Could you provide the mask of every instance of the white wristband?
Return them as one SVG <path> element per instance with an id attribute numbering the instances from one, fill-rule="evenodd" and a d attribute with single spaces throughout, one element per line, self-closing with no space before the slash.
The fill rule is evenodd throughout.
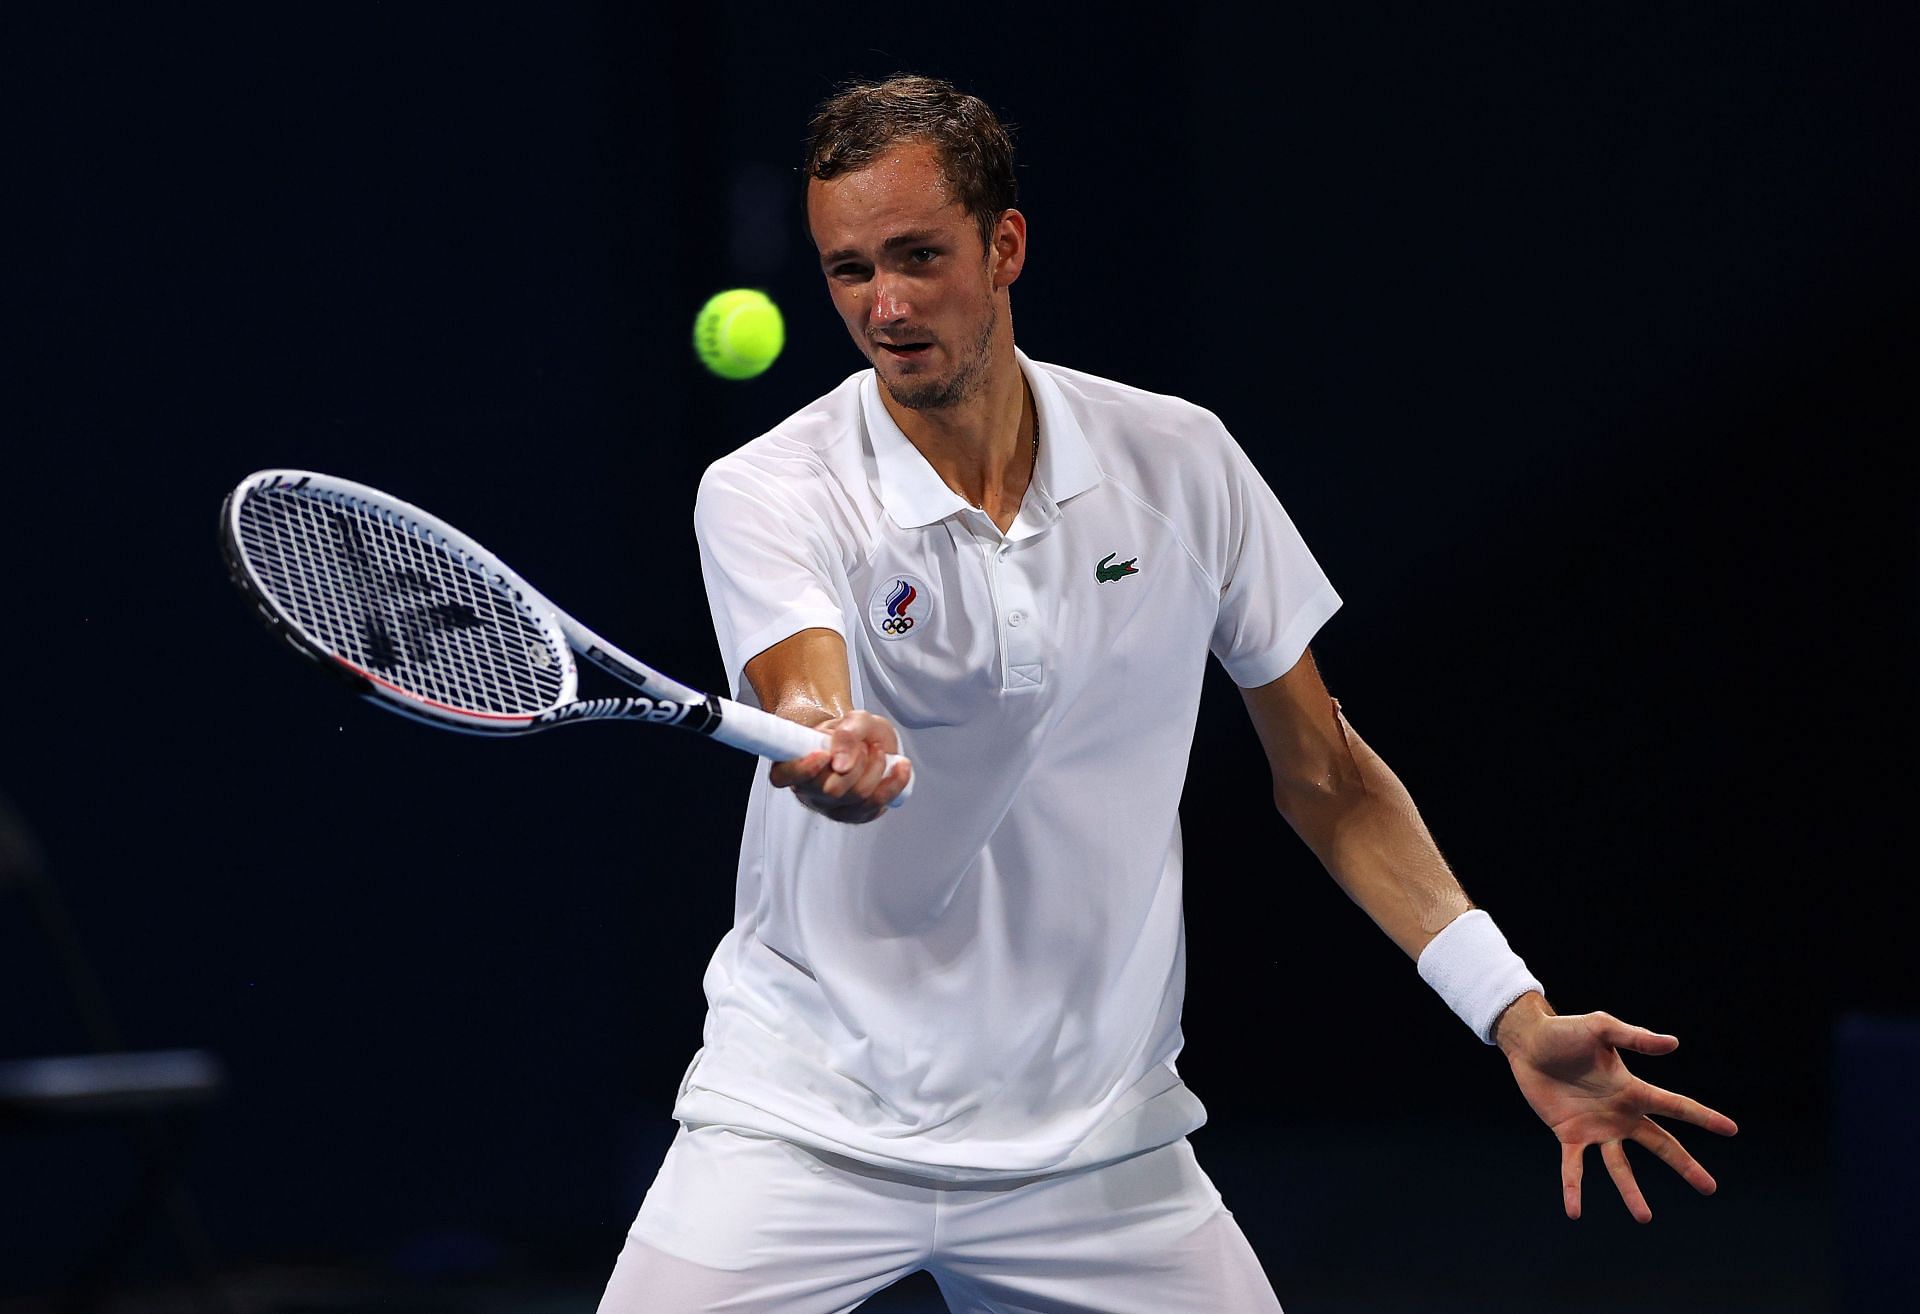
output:
<path id="1" fill-rule="evenodd" d="M 1494 1027 L 1503 1011 L 1516 999 L 1532 990 L 1544 994 L 1544 988 L 1512 950 L 1491 917 L 1483 910 L 1471 909 L 1447 925 L 1426 946 L 1417 959 L 1418 973 L 1486 1044 L 1494 1043 Z"/>

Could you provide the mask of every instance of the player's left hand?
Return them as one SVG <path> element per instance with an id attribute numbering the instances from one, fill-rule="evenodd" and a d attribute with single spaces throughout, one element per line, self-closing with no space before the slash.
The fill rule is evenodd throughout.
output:
<path id="1" fill-rule="evenodd" d="M 1496 1037 L 1525 1099 L 1560 1140 L 1563 1201 L 1568 1218 L 1580 1218 L 1585 1149 L 1595 1144 L 1626 1207 L 1636 1220 L 1645 1224 L 1653 1217 L 1627 1160 L 1624 1142 L 1634 1141 L 1663 1161 L 1703 1196 L 1718 1189 L 1715 1180 L 1671 1134 L 1648 1115 L 1679 1119 L 1726 1137 L 1738 1131 L 1732 1119 L 1689 1098 L 1653 1086 L 1630 1074 L 1620 1056 L 1621 1049 L 1654 1056 L 1673 1052 L 1679 1039 L 1625 1023 L 1603 1012 L 1561 1017 L 1526 1005 L 1538 995 L 1525 997 L 1502 1020 Z"/>

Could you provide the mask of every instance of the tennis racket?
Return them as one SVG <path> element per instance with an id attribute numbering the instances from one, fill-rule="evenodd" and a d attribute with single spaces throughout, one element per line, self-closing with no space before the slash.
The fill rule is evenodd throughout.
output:
<path id="1" fill-rule="evenodd" d="M 221 515 L 221 543 L 231 576 L 272 631 L 379 707 L 439 728 L 498 738 L 593 721 L 631 721 L 680 727 L 775 761 L 793 760 L 829 745 L 826 734 L 677 682 L 636 660 L 562 611 L 477 542 L 422 509 L 362 484 L 303 470 L 265 470 L 246 477 L 226 498 Z M 575 653 L 638 691 L 635 695 L 580 700 Z M 893 802 L 905 802 L 912 783 Z"/>

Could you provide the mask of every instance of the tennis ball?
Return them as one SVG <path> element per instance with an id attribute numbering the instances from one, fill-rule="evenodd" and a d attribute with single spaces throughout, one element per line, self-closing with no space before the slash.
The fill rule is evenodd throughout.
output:
<path id="1" fill-rule="evenodd" d="M 697 356 L 712 373 L 728 380 L 744 380 L 761 374 L 774 362 L 784 345 L 784 323 L 778 308 L 764 292 L 752 289 L 733 289 L 718 293 L 705 303 L 696 317 L 692 339 Z"/>

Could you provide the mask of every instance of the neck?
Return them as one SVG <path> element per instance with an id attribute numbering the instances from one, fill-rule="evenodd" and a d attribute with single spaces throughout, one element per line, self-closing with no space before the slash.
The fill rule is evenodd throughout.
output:
<path id="1" fill-rule="evenodd" d="M 901 430 L 951 490 L 986 513 L 1003 532 L 1011 526 L 1033 475 L 1036 453 L 1036 411 L 1025 380 L 1008 342 L 996 355 L 987 381 L 976 393 L 951 407 L 922 411 L 899 405 L 882 382 L 879 398 Z"/>

